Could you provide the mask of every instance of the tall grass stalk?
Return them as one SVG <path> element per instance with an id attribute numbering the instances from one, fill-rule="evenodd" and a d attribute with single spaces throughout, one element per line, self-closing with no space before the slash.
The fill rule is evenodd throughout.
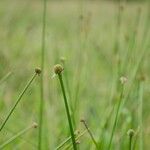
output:
<path id="1" fill-rule="evenodd" d="M 84 130 L 84 131 L 74 139 L 76 139 L 76 143 L 80 138 L 81 137 L 88 131 L 86 130 Z M 73 145 L 69 144 L 65 147 L 68 148 Z M 79 143 L 78 142 L 78 144 L 79 144 Z"/>
<path id="2" fill-rule="evenodd" d="M 0 128 L 0 133 L 4 127 L 12 114 L 14 111 L 16 107 L 21 100 L 23 96 L 33 81 L 36 77 L 38 75 L 42 72 L 41 71 L 40 69 L 35 69 L 35 73 L 28 83 L 27 84 L 21 93 L 13 106 L 10 110 L 10 111 L 3 122 Z"/>
<path id="3" fill-rule="evenodd" d="M 129 141 L 129 150 L 132 150 L 132 138 L 130 136 Z"/>
<path id="4" fill-rule="evenodd" d="M 45 44 L 46 46 L 45 41 L 46 25 L 46 12 L 47 4 L 47 0 L 43 0 L 43 9 L 42 24 L 43 24 L 42 27 L 42 38 L 41 53 L 41 68 L 43 72 L 43 74 L 41 76 L 41 96 L 39 108 L 39 129 L 38 144 L 38 149 L 41 150 L 42 146 L 42 136 L 43 120 L 43 112 L 44 108 L 43 110 L 44 106 L 44 66 L 45 50 Z"/>
<path id="5" fill-rule="evenodd" d="M 0 144 L 0 149 L 3 149 L 10 144 L 19 137 L 23 135 L 31 129 L 36 128 L 37 128 L 37 124 L 35 123 L 32 124 L 32 125 L 25 129 L 21 131 L 12 137 L 7 141 L 1 145 Z"/>
<path id="6" fill-rule="evenodd" d="M 134 24 L 134 29 L 133 34 L 131 31 L 131 35 L 129 36 L 131 36 L 129 40 L 129 45 L 128 43 L 127 51 L 124 58 L 124 62 L 122 64 L 122 73 L 124 71 L 125 73 L 125 70 L 127 67 L 128 62 L 130 58 L 131 55 L 132 57 L 132 52 L 136 47 L 138 40 L 138 38 L 137 38 L 139 30 L 138 31 L 139 28 L 141 16 L 141 8 L 138 8 L 135 21 Z"/>
<path id="7" fill-rule="evenodd" d="M 69 82 L 68 70 L 65 70 L 64 79 L 66 82 L 66 89 L 68 93 L 68 97 L 71 98 L 72 94 L 71 96 L 71 92 Z M 76 118 L 74 114 L 75 110 L 74 112 L 74 107 L 73 102 L 71 102 L 70 107 L 71 114 L 72 120 L 72 122 L 75 128 L 76 124 L 75 118 Z M 66 60 L 63 56 L 61 59 L 61 62 L 65 69 L 66 64 Z"/>
<path id="8" fill-rule="evenodd" d="M 59 150 L 60 149 L 66 144 L 70 141 L 71 137 L 68 137 L 65 141 L 60 144 L 55 150 Z M 79 138 L 83 136 L 87 131 L 88 130 L 84 130 L 83 132 L 78 135 L 75 139 L 76 141 L 80 139 Z M 70 144 L 69 143 L 69 145 L 70 145 Z"/>
<path id="9" fill-rule="evenodd" d="M 136 148 L 137 143 L 138 139 L 138 135 L 140 130 L 139 126 L 138 128 L 134 135 L 134 141 L 132 146 L 132 150 L 135 150 Z"/>
<path id="10" fill-rule="evenodd" d="M 121 77 L 120 79 L 121 83 L 121 88 L 120 86 L 121 90 L 120 96 L 118 100 L 118 105 L 117 106 L 115 118 L 112 130 L 110 140 L 108 146 L 108 150 L 112 149 L 111 148 L 113 138 L 117 124 L 118 119 L 119 115 L 120 107 L 121 107 L 121 103 L 123 99 L 124 85 L 126 81 L 126 78 L 125 77 Z"/>
<path id="11" fill-rule="evenodd" d="M 63 67 L 62 66 L 58 64 L 59 65 L 55 65 L 54 70 L 55 74 L 57 74 L 60 82 L 60 84 L 62 91 L 64 100 L 65 106 L 66 111 L 69 125 L 70 129 L 71 136 L 72 140 L 73 148 L 75 150 L 77 150 L 76 142 L 73 128 L 71 117 L 69 109 L 69 107 L 67 99 L 65 90 L 62 76 Z"/>
<path id="12" fill-rule="evenodd" d="M 116 26 L 115 30 L 116 34 L 115 32 L 115 40 L 114 45 L 115 43 L 114 48 L 115 55 L 116 53 L 118 56 L 120 48 L 120 44 L 119 40 L 120 42 L 119 38 L 120 40 L 121 26 L 122 20 L 123 6 L 121 5 L 121 1 L 119 0 L 117 4 L 117 11 L 116 20 L 116 24 L 115 28 Z"/>
<path id="13" fill-rule="evenodd" d="M 140 150 L 143 150 L 143 83 L 142 80 L 139 84 L 139 119 L 140 133 Z"/>
<path id="14" fill-rule="evenodd" d="M 99 150 L 99 147 L 95 139 L 93 134 L 89 128 L 85 120 L 83 118 L 81 121 L 87 130 L 95 146 L 97 150 Z"/>
<path id="15" fill-rule="evenodd" d="M 127 133 L 129 137 L 129 150 L 132 150 L 132 145 L 133 137 L 135 133 L 133 129 L 130 129 L 130 131 L 129 129 Z"/>
<path id="16" fill-rule="evenodd" d="M 104 146 L 104 136 L 106 131 L 108 127 L 109 122 L 112 116 L 114 109 L 114 107 L 110 108 L 109 107 L 109 112 L 106 117 L 106 119 L 103 124 L 101 128 L 101 133 L 99 137 L 98 144 L 99 149 L 102 149 Z"/>
<path id="17" fill-rule="evenodd" d="M 12 72 L 8 72 L 0 81 L 0 85 L 11 76 Z"/>

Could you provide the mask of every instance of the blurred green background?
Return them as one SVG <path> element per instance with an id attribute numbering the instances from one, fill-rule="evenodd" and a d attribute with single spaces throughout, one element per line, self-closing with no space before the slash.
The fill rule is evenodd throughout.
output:
<path id="1" fill-rule="evenodd" d="M 150 131 L 149 125 L 150 119 L 149 114 L 150 104 L 149 100 L 150 94 L 150 69 L 149 65 L 150 51 L 150 33 L 149 29 L 150 21 L 150 12 L 149 1 L 139 0 L 135 0 L 132 3 L 124 1 L 121 4 L 107 1 L 67 1 L 48 1 L 46 27 L 46 43 L 45 66 L 44 78 L 45 86 L 44 97 L 45 101 L 44 114 L 44 119 L 43 150 L 53 149 L 69 136 L 69 131 L 63 102 L 57 78 L 52 78 L 53 74 L 53 65 L 57 63 L 61 63 L 65 66 L 64 74 L 65 86 L 70 104 L 74 111 L 75 119 L 75 128 L 83 132 L 84 128 L 80 121 L 81 117 L 86 119 L 94 135 L 97 140 L 101 139 L 105 150 L 109 139 L 115 112 L 110 117 L 103 136 L 102 137 L 103 126 L 113 107 L 115 106 L 119 92 L 117 85 L 120 76 L 126 76 L 128 79 L 125 89 L 125 103 L 122 108 L 112 148 L 116 150 L 127 150 L 128 139 L 126 132 L 130 127 L 137 131 L 139 127 L 138 121 L 139 95 L 139 75 L 147 79 L 144 81 L 143 106 L 144 150 L 149 150 L 150 144 L 149 145 Z M 34 67 L 40 67 L 41 55 L 42 12 L 43 7 L 42 1 L 30 0 L 20 1 L 22 0 L 0 0 L 0 80 L 10 72 L 10 76 L 5 81 L 0 83 L 0 124 L 12 106 L 21 91 L 34 72 Z M 0 144 L 2 143 L 19 131 L 27 127 L 34 122 L 38 123 L 39 117 L 40 85 L 40 79 L 38 78 L 29 89 L 16 109 L 0 136 Z M 5 148 L 9 150 L 26 149 L 30 150 L 37 149 L 37 141 L 38 129 L 33 130 L 26 134 Z M 87 133 L 80 141 L 80 149 L 95 149 Z M 137 137 L 136 150 L 139 147 L 138 136 Z"/>

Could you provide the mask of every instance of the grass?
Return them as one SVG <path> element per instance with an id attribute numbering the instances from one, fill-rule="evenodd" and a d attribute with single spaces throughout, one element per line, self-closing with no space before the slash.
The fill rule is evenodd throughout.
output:
<path id="1" fill-rule="evenodd" d="M 39 70 L 40 71 L 39 69 L 35 69 L 35 72 L 33 76 L 29 81 L 21 93 L 13 106 L 10 110 L 10 111 L 4 120 L 0 128 L 0 133 L 8 121 L 10 117 L 19 103 L 21 100 L 23 96 L 29 87 L 36 77 L 36 76 L 40 74 Z"/>
<path id="2" fill-rule="evenodd" d="M 68 138 L 64 141 L 58 146 L 57 146 L 56 150 L 58 150 L 64 147 L 64 145 L 68 143 L 71 138 L 70 136 L 69 138 Z M 81 137 L 88 131 L 86 130 L 84 131 L 78 135 L 75 139 L 76 139 L 76 141 Z M 71 145 L 69 144 L 68 144 L 69 146 Z"/>
<path id="3" fill-rule="evenodd" d="M 143 150 L 144 146 L 143 148 L 144 145 L 143 140 L 143 83 L 144 85 L 143 81 L 140 81 L 139 86 L 139 107 L 140 105 L 139 110 L 139 119 L 140 133 L 140 150 Z"/>
<path id="4" fill-rule="evenodd" d="M 32 125 L 25 129 L 19 132 L 12 137 L 4 143 L 1 145 L 0 144 L 0 149 L 4 149 L 7 145 L 11 144 L 11 142 L 12 142 L 21 136 L 22 136 L 31 129 L 36 128 L 37 128 L 37 124 L 35 123 L 32 124 Z"/>
<path id="5" fill-rule="evenodd" d="M 93 142 L 97 150 L 99 149 L 99 147 L 93 135 L 93 134 L 89 128 L 85 120 L 83 118 L 81 121 L 87 130 L 91 138 L 91 139 Z"/>
<path id="6" fill-rule="evenodd" d="M 118 149 L 125 150 L 129 149 L 129 137 L 125 135 L 129 129 L 139 129 L 136 136 L 132 141 L 132 149 L 149 149 L 149 140 L 150 136 L 149 131 L 149 110 L 150 104 L 149 99 L 150 83 L 149 76 L 150 72 L 149 65 L 150 45 L 149 14 L 149 3 L 135 2 L 127 2 L 118 4 L 117 2 L 81 1 L 34 1 L 5 0 L 0 2 L 0 65 L 0 125 L 2 125 L 5 117 L 12 108 L 17 99 L 20 92 L 30 77 L 32 68 L 36 66 L 44 66 L 42 70 L 42 75 L 23 96 L 15 108 L 6 125 L 0 133 L 0 146 L 18 133 L 18 129 L 22 129 L 32 122 L 38 122 L 39 128 L 29 134 L 23 134 L 11 142 L 5 149 L 39 149 L 43 150 L 48 149 L 55 149 L 61 145 L 62 141 L 68 141 L 60 149 L 73 149 L 72 138 L 65 112 L 64 105 L 64 101 L 61 100 L 62 90 L 57 80 L 51 78 L 53 71 L 53 66 L 58 63 L 63 65 L 65 69 L 63 73 L 63 84 L 65 88 L 65 95 L 68 101 L 70 118 L 73 127 L 72 136 L 76 130 L 83 131 L 85 127 L 80 123 L 81 118 L 86 118 L 93 136 L 101 150 L 107 150 L 109 144 L 111 150 Z M 96 148 L 88 132 L 87 132 L 77 139 L 78 135 L 75 135 L 74 142 L 77 141 L 77 149 L 89 149 L 93 150 Z M 123 98 L 119 98 L 122 88 L 119 82 L 120 76 L 126 76 L 128 80 L 123 91 Z M 139 81 L 138 76 L 145 76 L 145 81 Z M 12 75 L 8 74 L 13 70 Z M 41 38 L 41 29 L 43 30 Z M 38 80 L 42 83 L 39 85 Z"/>
<path id="7" fill-rule="evenodd" d="M 64 85 L 62 75 L 63 67 L 60 65 L 55 65 L 54 70 L 55 74 L 57 74 L 59 79 L 60 85 L 62 90 L 65 106 L 66 112 L 67 114 L 68 122 L 70 130 L 71 136 L 73 147 L 74 150 L 77 150 L 76 142 L 74 132 L 72 121 L 71 117 L 68 103 L 67 99 Z"/>
<path id="8" fill-rule="evenodd" d="M 130 129 L 127 133 L 129 137 L 129 150 L 132 150 L 132 142 L 133 144 L 132 140 L 133 142 L 134 130 Z"/>
<path id="9" fill-rule="evenodd" d="M 11 76 L 12 72 L 10 72 L 6 74 L 0 81 L 0 85 L 4 82 Z"/>
<path id="10" fill-rule="evenodd" d="M 42 40 L 41 53 L 41 69 L 43 70 L 43 74 L 41 76 L 41 87 L 40 92 L 41 90 L 41 96 L 39 110 L 39 132 L 38 145 L 38 149 L 41 150 L 42 148 L 42 142 L 43 136 L 42 138 L 43 129 L 42 131 L 43 127 L 43 123 L 44 109 L 44 71 L 45 55 L 45 48 L 46 44 L 45 40 L 46 36 L 46 12 L 47 0 L 43 0 L 42 3 L 43 1 L 43 9 L 42 24 L 42 35 L 41 42 Z"/>
<path id="11" fill-rule="evenodd" d="M 112 149 L 111 148 L 113 138 L 116 128 L 119 116 L 121 104 L 123 99 L 124 85 L 126 81 L 126 78 L 125 77 L 121 77 L 120 79 L 121 85 L 120 87 L 121 91 L 120 89 L 121 93 L 120 91 L 120 96 L 118 100 L 117 107 L 115 115 L 115 117 L 112 129 L 110 139 L 108 146 L 108 150 Z"/>

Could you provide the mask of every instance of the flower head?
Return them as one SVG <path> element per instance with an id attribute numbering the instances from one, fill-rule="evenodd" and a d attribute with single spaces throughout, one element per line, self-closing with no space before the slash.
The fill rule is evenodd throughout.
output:
<path id="1" fill-rule="evenodd" d="M 37 128 L 38 126 L 38 124 L 34 122 L 32 126 L 34 127 L 32 128 Z"/>
<path id="2" fill-rule="evenodd" d="M 42 71 L 41 70 L 40 68 L 35 68 L 35 73 L 39 75 L 40 75 Z"/>
<path id="3" fill-rule="evenodd" d="M 120 78 L 120 80 L 121 84 L 125 84 L 127 82 L 127 78 L 123 76 Z"/>
<path id="4" fill-rule="evenodd" d="M 58 64 L 54 66 L 54 73 L 57 74 L 61 74 L 61 72 L 65 69 L 59 64 Z"/>
<path id="5" fill-rule="evenodd" d="M 133 137 L 135 133 L 136 132 L 132 129 L 129 129 L 127 133 L 127 134 L 129 137 Z"/>

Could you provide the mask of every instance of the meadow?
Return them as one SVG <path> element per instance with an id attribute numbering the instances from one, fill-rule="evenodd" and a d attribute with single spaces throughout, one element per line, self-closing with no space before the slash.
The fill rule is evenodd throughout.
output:
<path id="1" fill-rule="evenodd" d="M 0 131 L 0 149 L 9 150 L 59 150 L 73 149 L 70 131 L 63 98 L 63 92 L 59 82 L 61 78 L 54 68 L 55 64 L 60 64 L 64 69 L 61 73 L 63 81 L 70 112 L 71 120 L 75 134 L 77 149 L 84 150 L 149 150 L 150 146 L 149 140 L 150 138 L 150 100 L 150 58 L 150 5 L 149 1 L 145 2 L 140 1 L 136 2 L 125 2 L 121 3 L 104 1 L 47 1 L 47 7 L 45 19 L 43 20 L 43 1 L 27 0 L 23 1 L 19 0 L 1 0 L 0 3 L 0 126 L 2 127 Z M 12 114 L 3 127 L 1 126 L 17 100 L 19 101 Z M 41 58 L 43 55 L 42 51 L 44 48 L 44 68 L 40 74 L 37 68 L 41 68 Z M 42 117 L 43 123 L 41 127 L 40 121 L 41 113 L 42 106 L 43 108 Z M 40 139 L 39 132 L 40 128 L 42 133 Z M 45 21 L 45 30 L 42 29 L 44 24 Z M 32 77 L 33 83 L 29 82 Z M 40 94 L 43 89 L 43 95 Z M 39 148 L 39 139 L 41 143 Z M 41 35 L 45 31 L 45 35 Z M 27 89 L 24 89 L 27 84 Z"/>

